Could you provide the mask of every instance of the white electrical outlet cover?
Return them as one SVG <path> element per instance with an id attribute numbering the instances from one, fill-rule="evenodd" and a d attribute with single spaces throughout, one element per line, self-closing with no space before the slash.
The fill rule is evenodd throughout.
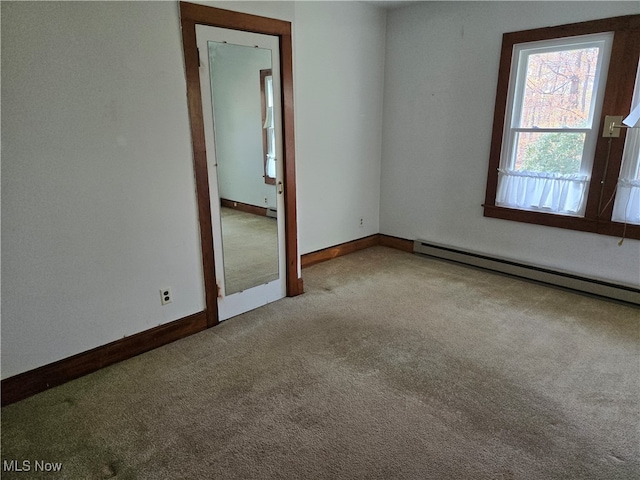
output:
<path id="1" fill-rule="evenodd" d="M 163 306 L 172 302 L 172 294 L 171 289 L 172 288 L 169 287 L 161 289 L 160 288 L 161 302 Z"/>

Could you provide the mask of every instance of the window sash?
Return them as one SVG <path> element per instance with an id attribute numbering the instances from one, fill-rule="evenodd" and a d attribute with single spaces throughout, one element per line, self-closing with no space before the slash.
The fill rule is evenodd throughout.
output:
<path id="1" fill-rule="evenodd" d="M 513 45 L 507 104 L 505 115 L 498 181 L 495 204 L 503 207 L 577 216 L 584 216 L 588 194 L 595 149 L 598 138 L 598 126 L 595 120 L 600 118 L 613 37 L 613 32 L 607 32 L 557 39 L 518 43 Z M 534 128 L 521 126 L 529 60 L 529 56 L 543 53 L 558 52 L 596 47 L 599 49 L 597 64 L 595 69 L 587 123 L 584 127 L 570 127 L 564 128 L 546 127 Z M 544 197 L 551 190 L 576 189 L 575 174 L 563 175 L 547 171 L 547 180 L 540 180 L 545 175 L 517 175 L 516 160 L 519 133 L 585 133 L 579 174 L 581 179 L 579 186 L 580 192 L 565 196 L 570 199 L 570 203 L 547 202 Z M 521 201 L 525 196 L 522 191 L 539 193 L 539 199 L 526 194 L 527 202 Z M 576 209 L 575 198 L 580 198 L 580 204 Z M 560 194 L 556 199 L 566 197 Z M 508 191 L 514 195 L 504 195 Z"/>
<path id="2" fill-rule="evenodd" d="M 588 123 L 591 127 L 596 116 L 596 100 L 603 92 L 604 82 L 600 82 L 608 64 L 613 36 L 611 32 L 574 37 L 522 43 L 513 46 L 512 67 L 511 72 L 516 72 L 510 87 L 515 93 L 510 98 L 510 102 L 513 106 L 512 115 L 510 116 L 512 128 L 518 127 L 521 119 L 529 60 L 530 56 L 540 54 L 592 48 L 599 48 L 598 62 L 594 73 L 593 94 L 590 103 Z"/>

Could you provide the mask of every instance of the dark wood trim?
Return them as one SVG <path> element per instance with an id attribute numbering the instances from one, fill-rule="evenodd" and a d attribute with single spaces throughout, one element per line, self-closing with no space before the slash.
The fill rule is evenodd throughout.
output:
<path id="1" fill-rule="evenodd" d="M 407 252 L 413 253 L 414 245 L 413 241 L 397 237 L 381 234 L 379 234 L 379 245 L 388 247 Z"/>
<path id="2" fill-rule="evenodd" d="M 640 239 L 640 225 L 630 224 L 625 224 L 613 221 L 610 222 L 606 221 L 598 223 L 598 233 L 623 238 Z"/>
<path id="3" fill-rule="evenodd" d="M 601 220 L 601 221 L 583 218 L 524 211 L 496 206 L 484 205 L 484 217 L 501 219 L 546 226 L 600 234 L 605 235 L 635 239 L 640 239 L 640 225 L 629 224 L 625 225 L 616 221 Z"/>
<path id="4" fill-rule="evenodd" d="M 280 55 L 282 92 L 284 188 L 285 218 L 286 291 L 288 296 L 303 294 L 298 277 L 298 259 L 294 128 L 292 39 L 290 22 L 200 5 L 180 2 L 180 9 L 185 67 L 187 79 L 187 93 L 194 160 L 201 239 L 208 322 L 209 326 L 218 324 L 216 296 L 217 289 L 213 256 L 213 241 L 204 130 L 196 40 L 195 25 L 200 24 L 235 30 L 278 36 L 280 45 Z"/>
<path id="5" fill-rule="evenodd" d="M 611 221 L 613 201 L 601 212 L 597 212 L 600 205 L 604 206 L 614 194 L 621 163 L 626 131 L 622 129 L 621 137 L 612 139 L 608 166 L 605 173 L 605 161 L 609 147 L 609 139 L 599 136 L 597 141 L 585 215 L 581 218 L 506 208 L 495 205 L 502 143 L 503 129 L 507 106 L 507 97 L 513 45 L 519 43 L 612 31 L 614 36 L 607 82 L 599 128 L 601 133 L 604 123 L 604 116 L 629 112 L 640 52 L 640 15 L 630 15 L 504 34 L 500 60 L 498 78 L 484 208 L 484 216 L 489 217 L 616 236 L 622 235 L 624 225 Z M 630 238 L 640 239 L 637 226 L 627 225 L 625 235 Z M 605 180 L 601 200 L 601 180 Z"/>
<path id="6" fill-rule="evenodd" d="M 504 34 L 502 43 L 496 91 L 494 114 L 489 161 L 486 192 L 484 205 L 494 206 L 497 192 L 497 178 L 502 148 L 503 131 L 507 106 L 507 94 L 508 90 L 513 46 L 511 42 L 507 40 L 507 34 Z"/>
<path id="7" fill-rule="evenodd" d="M 208 327 L 206 312 L 203 311 L 163 325 L 158 326 L 142 332 L 32 370 L 1 380 L 1 401 L 3 406 L 13 403 L 103 368 L 204 330 Z"/>
<path id="8" fill-rule="evenodd" d="M 180 2 L 180 11 L 181 21 L 186 21 L 206 25 L 229 29 L 256 33 L 277 36 L 290 35 L 291 30 L 291 26 L 290 22 L 249 14 L 242 13 L 218 8 L 184 2 Z"/>
<path id="9" fill-rule="evenodd" d="M 372 235 L 306 254 L 301 256 L 301 264 L 303 268 L 322 262 L 368 248 L 380 245 L 411 253 L 413 252 L 413 241 L 397 237 L 381 234 Z"/>
<path id="10" fill-rule="evenodd" d="M 280 37 L 281 76 L 282 112 L 283 119 L 284 175 L 286 260 L 286 287 L 288 296 L 296 296 L 303 293 L 302 284 L 299 280 L 298 270 L 297 211 L 296 188 L 294 114 L 293 59 L 291 25 L 287 21 L 287 29 Z"/>
<path id="11" fill-rule="evenodd" d="M 301 260 L 302 268 L 306 267 L 360 250 L 379 245 L 379 234 L 375 234 L 363 238 L 347 242 L 331 247 L 302 255 Z"/>
<path id="12" fill-rule="evenodd" d="M 491 205 L 484 205 L 484 217 L 497 218 L 514 221 L 575 230 L 597 233 L 597 221 L 584 218 L 530 211 L 521 210 Z"/>
<path id="13" fill-rule="evenodd" d="M 206 313 L 208 326 L 218 325 L 216 274 L 213 247 L 213 235 L 208 177 L 208 171 L 205 147 L 205 137 L 198 66 L 199 62 L 196 39 L 195 22 L 182 17 L 182 34 L 187 87 L 187 96 L 193 154 L 201 247 L 205 293 Z"/>
<path id="14" fill-rule="evenodd" d="M 523 43 L 540 40 L 547 40 L 559 38 L 622 30 L 633 28 L 637 28 L 640 17 L 639 15 L 627 15 L 625 16 L 612 17 L 568 24 L 537 28 L 522 31 L 506 33 L 504 35 L 513 43 Z"/>
<path id="15" fill-rule="evenodd" d="M 222 208 L 223 207 L 229 208 L 261 216 L 267 216 L 268 208 L 260 207 L 240 202 L 221 198 L 220 200 Z"/>

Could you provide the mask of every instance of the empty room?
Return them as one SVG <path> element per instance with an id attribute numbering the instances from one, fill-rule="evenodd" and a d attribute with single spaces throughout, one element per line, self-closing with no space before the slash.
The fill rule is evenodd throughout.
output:
<path id="1" fill-rule="evenodd" d="M 640 479 L 640 3 L 636 1 L 253 1 L 32 1 L 1 1 L 1 273 L 2 478 L 91 479 Z"/>

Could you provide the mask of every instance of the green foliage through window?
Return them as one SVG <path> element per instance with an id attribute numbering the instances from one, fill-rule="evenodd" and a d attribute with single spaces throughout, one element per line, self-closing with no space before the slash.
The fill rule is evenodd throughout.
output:
<path id="1" fill-rule="evenodd" d="M 522 171 L 558 173 L 563 174 L 576 174 L 580 172 L 584 142 L 584 134 L 548 133 L 539 136 L 535 141 L 529 142 L 525 148 L 523 157 L 518 169 Z"/>

